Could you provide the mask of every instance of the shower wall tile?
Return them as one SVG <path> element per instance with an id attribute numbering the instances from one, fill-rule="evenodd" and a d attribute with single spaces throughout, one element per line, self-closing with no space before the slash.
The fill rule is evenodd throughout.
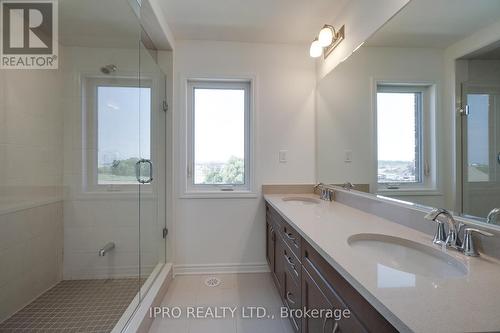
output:
<path id="1" fill-rule="evenodd" d="M 0 322 L 7 318 L 45 291 L 53 286 L 62 279 L 63 246 L 63 227 L 62 202 L 49 204 L 0 215 L 0 265 L 2 272 L 0 276 Z"/>
<path id="2" fill-rule="evenodd" d="M 53 195 L 52 190 L 57 187 L 57 196 L 62 196 L 63 174 L 63 113 L 60 95 L 62 84 L 62 76 L 60 71 L 10 71 L 4 70 L 0 76 L 0 163 L 3 167 L 0 178 L 0 212 L 9 209 L 13 201 L 17 203 L 22 201 L 27 205 Z"/>
<path id="3" fill-rule="evenodd" d="M 141 274 L 148 274 L 159 261 L 158 243 L 161 239 L 161 233 L 154 217 L 155 211 L 149 202 L 150 209 L 144 209 L 141 213 L 141 222 L 139 227 L 138 199 L 133 196 L 129 198 L 92 198 L 89 194 L 90 198 L 66 200 L 64 204 L 64 279 L 115 278 L 137 276 L 139 272 L 139 246 L 141 250 L 141 263 L 144 270 Z M 109 242 L 114 242 L 117 246 L 104 257 L 98 257 L 98 250 Z M 144 207 L 149 206 L 146 199 L 145 203 Z"/>

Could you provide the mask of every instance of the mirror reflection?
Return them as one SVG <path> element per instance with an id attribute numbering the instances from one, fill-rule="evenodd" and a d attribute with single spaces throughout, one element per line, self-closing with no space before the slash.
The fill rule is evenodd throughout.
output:
<path id="1" fill-rule="evenodd" d="M 488 0 L 469 1 L 461 0 L 414 0 L 380 29 L 349 57 L 318 83 L 317 95 L 318 169 L 318 181 L 330 184 L 341 184 L 348 181 L 372 193 L 396 199 L 433 207 L 442 207 L 460 214 L 472 216 L 485 223 L 500 225 L 500 166 L 500 2 Z"/>

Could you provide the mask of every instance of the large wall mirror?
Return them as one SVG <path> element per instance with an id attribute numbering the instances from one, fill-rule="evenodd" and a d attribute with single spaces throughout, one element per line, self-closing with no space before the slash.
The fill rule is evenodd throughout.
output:
<path id="1" fill-rule="evenodd" d="M 340 184 L 348 181 L 379 195 L 428 206 L 445 208 L 458 214 L 469 215 L 482 222 L 500 226 L 500 214 L 496 218 L 495 209 L 500 207 L 500 0 L 413 0 L 358 49 L 317 84 L 318 181 L 329 184 Z"/>

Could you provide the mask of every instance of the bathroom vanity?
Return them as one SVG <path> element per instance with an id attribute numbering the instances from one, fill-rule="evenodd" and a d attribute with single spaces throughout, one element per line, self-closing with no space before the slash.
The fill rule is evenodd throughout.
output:
<path id="1" fill-rule="evenodd" d="M 272 275 L 284 305 L 290 309 L 326 309 L 349 310 L 348 315 L 341 318 L 312 318 L 299 312 L 289 318 L 295 332 L 464 332 L 500 331 L 500 319 L 496 310 L 500 305 L 500 288 L 493 288 L 500 277 L 500 267 L 497 259 L 483 255 L 474 258 L 465 256 L 457 251 L 442 249 L 432 244 L 432 236 L 409 227 L 338 202 L 322 201 L 314 194 L 292 195 L 269 194 L 265 196 L 266 202 L 266 255 Z M 473 319 L 465 314 L 472 305 L 475 309 Z M 354 201 L 357 195 L 362 199 L 362 194 L 353 194 Z"/>
<path id="2" fill-rule="evenodd" d="M 290 309 L 337 309 L 342 311 L 344 317 L 337 321 L 333 318 L 312 318 L 291 316 L 290 320 L 295 331 L 301 332 L 397 332 L 397 330 L 373 307 L 305 240 L 299 234 L 271 205 L 267 203 L 266 208 L 267 240 L 266 245 L 266 255 L 276 285 L 285 305 Z"/>

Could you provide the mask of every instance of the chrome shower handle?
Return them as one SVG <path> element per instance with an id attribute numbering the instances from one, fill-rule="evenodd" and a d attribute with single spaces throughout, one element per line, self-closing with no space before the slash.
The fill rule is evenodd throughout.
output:
<path id="1" fill-rule="evenodd" d="M 136 176 L 137 181 L 142 184 L 150 184 L 153 180 L 153 166 L 151 160 L 147 159 L 140 159 L 136 164 L 135 166 Z M 148 164 L 149 168 L 149 175 L 148 179 L 144 180 L 141 177 L 141 164 L 142 164 L 144 163 Z"/>

